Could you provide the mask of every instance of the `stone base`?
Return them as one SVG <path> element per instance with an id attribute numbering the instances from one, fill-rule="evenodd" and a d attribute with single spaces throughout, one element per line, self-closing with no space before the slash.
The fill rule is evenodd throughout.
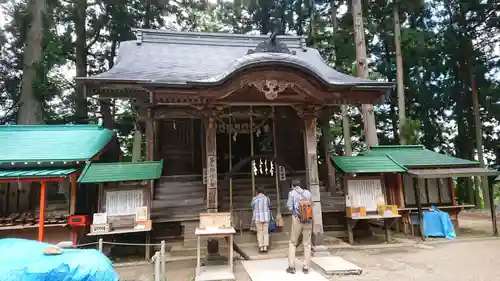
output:
<path id="1" fill-rule="evenodd" d="M 363 272 L 361 268 L 348 261 L 347 261 L 340 257 L 336 256 L 330 256 L 328 257 L 314 257 L 311 259 L 313 263 L 315 263 L 318 267 L 322 269 L 326 275 L 359 275 Z"/>
<path id="2" fill-rule="evenodd" d="M 203 264 L 206 266 L 212 266 L 227 265 L 228 263 L 228 258 L 219 254 L 220 253 L 207 253 L 205 260 Z"/>
<path id="3" fill-rule="evenodd" d="M 312 256 L 317 257 L 326 257 L 330 254 L 327 248 L 323 245 L 315 245 L 311 247 L 311 250 Z"/>
<path id="4" fill-rule="evenodd" d="M 199 275 L 195 276 L 195 281 L 230 281 L 235 280 L 235 277 L 233 273 L 230 269 L 229 266 L 225 265 L 227 266 L 210 266 L 202 267 L 200 270 Z"/>

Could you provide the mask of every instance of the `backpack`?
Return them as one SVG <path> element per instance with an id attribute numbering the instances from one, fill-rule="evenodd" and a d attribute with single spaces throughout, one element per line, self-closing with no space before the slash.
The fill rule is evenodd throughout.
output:
<path id="1" fill-rule="evenodd" d="M 310 201 L 305 198 L 301 191 L 301 193 L 298 194 L 301 196 L 301 200 L 299 202 L 299 213 L 298 211 L 300 222 L 303 223 L 307 223 L 311 222 L 313 218 L 312 213 L 312 206 Z"/>

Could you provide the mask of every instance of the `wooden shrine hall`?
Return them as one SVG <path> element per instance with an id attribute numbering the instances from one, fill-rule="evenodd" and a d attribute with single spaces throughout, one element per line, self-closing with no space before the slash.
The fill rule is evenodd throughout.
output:
<path id="1" fill-rule="evenodd" d="M 323 232 L 322 212 L 344 212 L 345 202 L 343 195 L 335 193 L 334 170 L 330 162 L 318 168 L 316 121 L 320 118 L 330 119 L 331 114 L 341 104 L 379 104 L 393 88 L 393 84 L 368 80 L 342 74 L 327 65 L 317 50 L 306 46 L 304 36 L 244 35 L 216 33 L 194 33 L 136 29 L 136 40 L 121 42 L 115 66 L 106 72 L 89 77 L 78 77 L 77 81 L 84 84 L 87 95 L 97 96 L 101 99 L 129 99 L 137 116 L 138 127 L 144 130 L 147 144 L 146 161 L 163 160 L 162 177 L 150 185 L 153 200 L 151 217 L 154 225 L 162 223 L 178 226 L 179 235 L 193 235 L 192 223 L 197 223 L 200 212 L 228 211 L 232 213 L 232 223 L 236 229 L 249 229 L 251 218 L 249 204 L 257 186 L 264 187 L 277 213 L 286 215 L 287 211 L 284 205 L 292 178 L 301 179 L 303 186 L 312 190 L 314 205 L 314 243 L 318 246 L 322 244 Z M 153 230 L 160 237 L 168 234 Z"/>

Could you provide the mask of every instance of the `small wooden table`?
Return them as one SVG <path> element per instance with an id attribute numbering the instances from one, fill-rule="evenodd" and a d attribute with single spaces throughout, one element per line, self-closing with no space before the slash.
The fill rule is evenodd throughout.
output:
<path id="1" fill-rule="evenodd" d="M 150 233 L 152 229 L 151 228 L 147 228 L 139 229 L 132 228 L 130 229 L 119 229 L 107 232 L 102 232 L 88 233 L 87 236 L 98 236 L 96 237 L 100 238 L 103 236 L 116 235 L 132 233 L 138 233 L 145 232 L 145 258 L 147 261 L 151 258 L 150 249 L 151 251 L 150 242 Z"/>
<path id="2" fill-rule="evenodd" d="M 233 271 L 233 236 L 236 232 L 234 228 L 230 228 L 196 228 L 195 233 L 197 237 L 197 261 L 196 274 L 195 281 L 216 280 L 236 280 Z M 207 266 L 201 267 L 201 237 L 206 238 L 224 238 L 228 237 L 229 259 L 228 257 L 229 267 L 223 266 Z"/>
<path id="3" fill-rule="evenodd" d="M 354 237 L 353 230 L 358 221 L 363 220 L 383 220 L 384 222 L 385 239 L 387 243 L 390 243 L 391 237 L 390 228 L 392 224 L 395 220 L 396 219 L 401 217 L 401 215 L 384 216 L 376 215 L 368 215 L 364 216 L 346 216 L 347 226 L 348 230 L 348 234 L 349 244 L 353 245 L 354 243 Z"/>

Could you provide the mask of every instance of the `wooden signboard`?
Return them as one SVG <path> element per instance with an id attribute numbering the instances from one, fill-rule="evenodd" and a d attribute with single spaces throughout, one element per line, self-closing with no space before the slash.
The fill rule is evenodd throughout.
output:
<path id="1" fill-rule="evenodd" d="M 347 184 L 346 207 L 364 207 L 368 211 L 377 211 L 377 204 L 385 204 L 384 195 L 380 179 L 347 179 Z"/>
<path id="2" fill-rule="evenodd" d="M 227 212 L 218 212 L 216 213 L 200 213 L 200 224 L 199 228 L 201 229 L 212 228 L 228 228 L 232 227 L 231 224 L 231 213 Z"/>
<path id="3" fill-rule="evenodd" d="M 105 199 L 106 213 L 110 216 L 135 215 L 138 207 L 144 206 L 144 189 L 131 189 L 129 190 L 122 190 L 106 191 Z"/>

